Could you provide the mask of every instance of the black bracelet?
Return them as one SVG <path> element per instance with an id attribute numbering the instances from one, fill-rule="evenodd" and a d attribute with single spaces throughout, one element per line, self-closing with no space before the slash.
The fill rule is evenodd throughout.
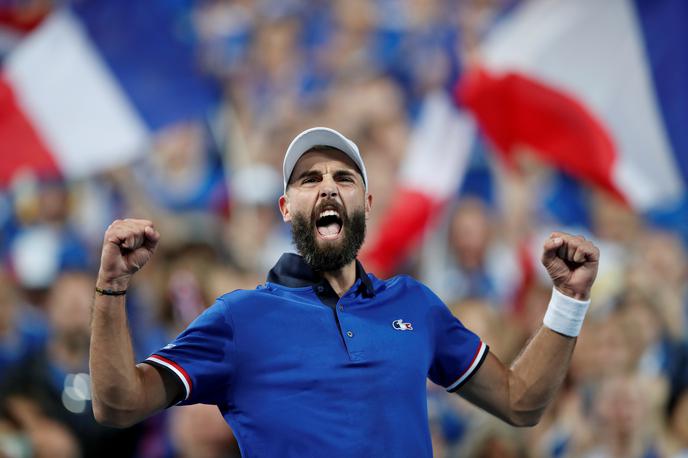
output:
<path id="1" fill-rule="evenodd" d="M 112 296 L 121 296 L 126 294 L 127 290 L 116 290 L 104 289 L 98 288 L 96 285 L 95 290 L 95 292 L 101 295 Z"/>

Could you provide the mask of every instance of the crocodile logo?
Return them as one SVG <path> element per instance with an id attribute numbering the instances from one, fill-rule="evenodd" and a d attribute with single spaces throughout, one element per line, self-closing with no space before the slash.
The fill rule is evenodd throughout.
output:
<path id="1" fill-rule="evenodd" d="M 407 322 L 404 322 L 403 319 L 397 319 L 392 322 L 392 325 L 394 329 L 402 331 L 413 330 L 412 324 Z"/>

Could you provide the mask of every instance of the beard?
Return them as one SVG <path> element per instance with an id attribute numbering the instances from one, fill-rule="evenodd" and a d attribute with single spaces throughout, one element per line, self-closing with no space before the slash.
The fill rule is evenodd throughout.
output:
<path id="1" fill-rule="evenodd" d="M 350 218 L 340 206 L 338 211 L 342 220 L 341 239 L 336 241 L 318 241 L 316 235 L 316 217 L 321 211 L 314 211 L 310 218 L 300 213 L 295 213 L 292 219 L 291 229 L 293 242 L 298 251 L 311 268 L 317 271 L 333 271 L 338 270 L 347 265 L 355 259 L 365 239 L 366 228 L 365 213 L 363 209 L 353 211 Z"/>

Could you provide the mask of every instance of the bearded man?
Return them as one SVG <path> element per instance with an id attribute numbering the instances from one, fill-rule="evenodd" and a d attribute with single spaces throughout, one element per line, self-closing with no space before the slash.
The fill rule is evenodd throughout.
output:
<path id="1" fill-rule="evenodd" d="M 216 404 L 234 432 L 244 457 L 432 457 L 426 400 L 427 378 L 513 425 L 527 426 L 536 424 L 564 378 L 587 307 L 598 264 L 599 250 L 583 237 L 555 232 L 544 242 L 542 260 L 555 285 L 543 324 L 511 367 L 504 366 L 481 339 L 463 326 L 430 289 L 406 275 L 383 280 L 367 273 L 355 257 L 364 240 L 366 220 L 373 206 L 365 166 L 356 145 L 337 131 L 314 127 L 294 138 L 284 158 L 284 193 L 278 201 L 284 221 L 291 224 L 294 242 L 299 254 L 284 254 L 268 275 L 266 283 L 251 291 L 239 290 L 222 296 L 171 343 L 136 365 L 126 322 L 124 297 L 133 274 L 151 258 L 160 237 L 151 220 L 115 220 L 105 234 L 94 305 L 90 359 L 95 417 L 101 422 L 118 427 L 129 426 L 160 410 L 176 404 Z"/>

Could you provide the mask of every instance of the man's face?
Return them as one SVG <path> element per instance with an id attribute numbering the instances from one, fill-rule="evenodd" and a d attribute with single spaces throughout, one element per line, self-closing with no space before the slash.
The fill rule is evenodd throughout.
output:
<path id="1" fill-rule="evenodd" d="M 366 194 L 363 180 L 355 164 L 342 152 L 333 149 L 310 151 L 301 157 L 294 168 L 286 194 L 280 198 L 280 208 L 285 222 L 291 222 L 293 240 L 299 252 L 314 270 L 330 271 L 339 269 L 353 261 L 364 240 L 365 234 L 365 222 L 368 217 L 372 200 L 371 196 Z"/>

